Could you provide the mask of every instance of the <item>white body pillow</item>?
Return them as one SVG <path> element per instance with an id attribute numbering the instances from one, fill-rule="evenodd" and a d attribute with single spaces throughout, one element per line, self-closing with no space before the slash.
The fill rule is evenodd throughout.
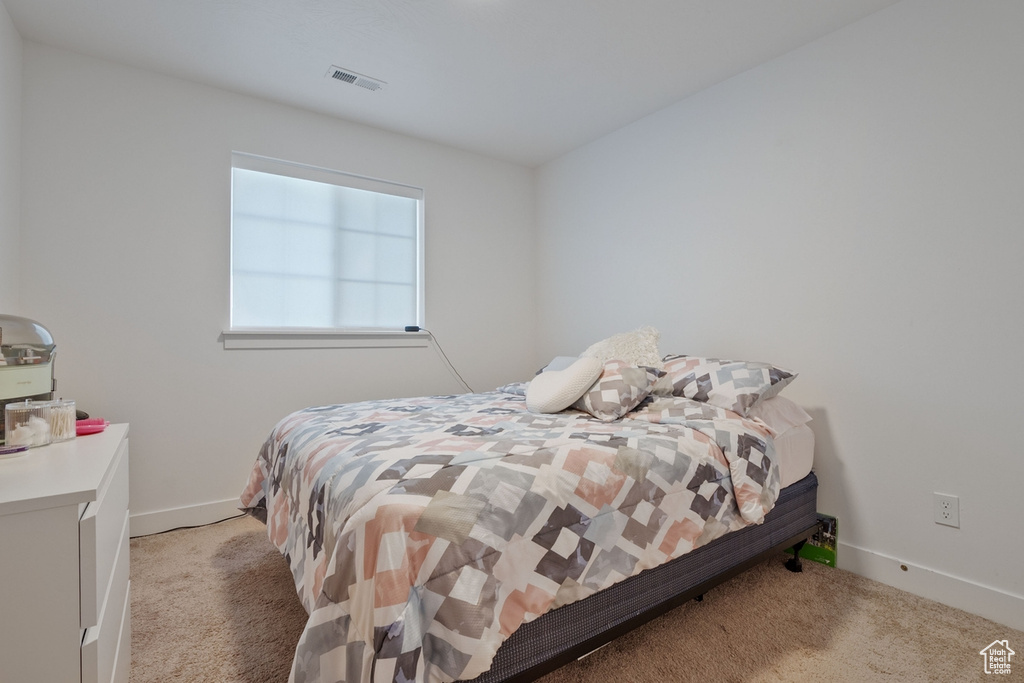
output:
<path id="1" fill-rule="evenodd" d="M 545 371 L 535 377 L 528 385 L 526 391 L 526 404 L 529 411 L 536 413 L 555 413 L 566 409 L 587 392 L 602 374 L 603 364 L 599 359 L 587 357 L 578 359 L 565 369 Z"/>

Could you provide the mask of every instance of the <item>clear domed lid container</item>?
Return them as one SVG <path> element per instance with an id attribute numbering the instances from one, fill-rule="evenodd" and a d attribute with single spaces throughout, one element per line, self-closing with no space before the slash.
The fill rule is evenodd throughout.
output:
<path id="1" fill-rule="evenodd" d="M 23 402 L 9 403 L 5 406 L 5 441 L 7 446 L 21 446 L 34 447 L 47 445 L 52 442 L 51 417 L 51 402 L 27 400 Z"/>

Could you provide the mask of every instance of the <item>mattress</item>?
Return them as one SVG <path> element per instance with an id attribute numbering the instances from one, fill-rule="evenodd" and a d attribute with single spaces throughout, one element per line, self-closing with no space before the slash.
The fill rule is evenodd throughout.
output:
<path id="1" fill-rule="evenodd" d="M 781 434 L 774 437 L 775 452 L 780 473 L 780 483 L 782 487 L 786 487 L 806 477 L 812 471 L 814 455 L 814 434 L 808 425 L 802 424 L 790 428 Z"/>

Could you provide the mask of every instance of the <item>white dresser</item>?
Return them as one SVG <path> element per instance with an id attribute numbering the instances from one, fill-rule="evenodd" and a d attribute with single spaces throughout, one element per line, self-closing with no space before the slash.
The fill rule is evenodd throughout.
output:
<path id="1" fill-rule="evenodd" d="M 3 683 L 128 682 L 130 663 L 130 634 L 128 424 L 110 425 L 104 432 L 29 450 L 25 456 L 0 461 L 0 679 Z"/>

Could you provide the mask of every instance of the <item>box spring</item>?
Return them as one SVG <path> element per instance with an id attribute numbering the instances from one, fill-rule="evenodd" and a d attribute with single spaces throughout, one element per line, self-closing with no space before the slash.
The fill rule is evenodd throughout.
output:
<path id="1" fill-rule="evenodd" d="M 783 489 L 775 506 L 761 525 L 747 527 L 730 533 L 661 566 L 649 569 L 580 601 L 563 606 L 523 625 L 510 636 L 496 653 L 491 669 L 474 679 L 472 683 L 490 683 L 533 680 L 585 654 L 721 583 L 760 562 L 769 555 L 811 537 L 817 528 L 816 505 L 817 478 L 813 473 Z"/>

